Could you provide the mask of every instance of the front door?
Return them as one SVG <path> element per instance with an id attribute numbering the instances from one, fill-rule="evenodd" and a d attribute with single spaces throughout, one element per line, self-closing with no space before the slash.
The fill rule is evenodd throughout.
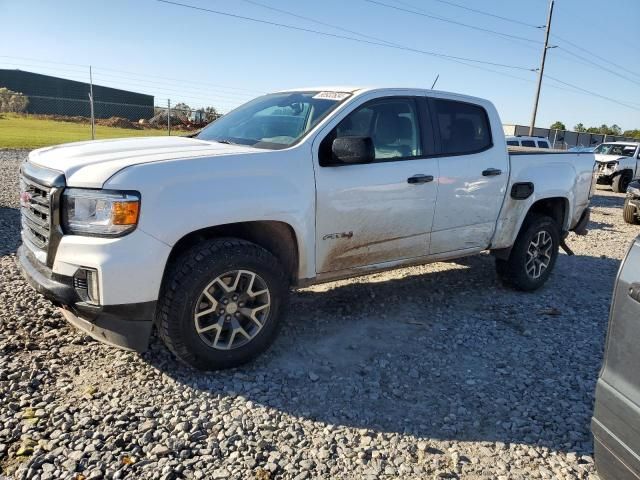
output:
<path id="1" fill-rule="evenodd" d="M 488 248 L 505 195 L 509 172 L 508 155 L 503 145 L 498 146 L 493 144 L 491 126 L 486 110 L 480 105 L 464 102 L 432 98 L 429 102 L 434 121 L 439 133 L 439 162 L 440 176 L 438 186 L 438 199 L 432 229 L 430 253 L 437 254 L 459 250 Z"/>
<path id="2" fill-rule="evenodd" d="M 431 135 L 431 129 L 425 125 L 424 132 L 421 126 L 429 121 L 420 112 L 423 99 L 411 97 L 387 97 L 366 102 L 345 116 L 324 138 L 317 149 L 316 176 L 317 201 L 316 214 L 316 269 L 318 273 L 333 272 L 370 265 L 428 255 L 430 230 L 435 208 L 437 190 L 438 164 L 436 158 L 426 158 L 433 145 L 423 133 Z M 336 137 L 359 136 L 372 138 L 375 150 L 375 161 L 364 164 L 338 164 L 331 152 L 331 144 Z"/>
<path id="3" fill-rule="evenodd" d="M 615 288 L 609 323 L 603 366 L 597 384 L 592 428 L 595 440 L 595 459 L 597 468 L 603 480 L 633 478 L 640 478 L 640 377 L 638 370 L 640 363 L 640 346 L 638 342 L 640 338 L 640 236 L 635 241 L 619 273 Z"/>

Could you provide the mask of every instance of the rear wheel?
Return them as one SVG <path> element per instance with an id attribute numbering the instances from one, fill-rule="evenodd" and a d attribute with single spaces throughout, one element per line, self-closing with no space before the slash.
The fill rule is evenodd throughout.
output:
<path id="1" fill-rule="evenodd" d="M 612 190 L 617 193 L 625 193 L 632 179 L 632 174 L 626 171 L 618 175 L 613 179 L 612 186 Z"/>
<path id="2" fill-rule="evenodd" d="M 177 258 L 166 277 L 157 319 L 159 333 L 168 348 L 182 361 L 200 370 L 214 370 L 235 367 L 251 360 L 268 348 L 276 335 L 280 320 L 286 309 L 289 291 L 285 275 L 275 256 L 259 246 L 239 239 L 217 239 L 203 242 Z"/>
<path id="3" fill-rule="evenodd" d="M 533 214 L 526 219 L 507 260 L 496 259 L 496 271 L 505 284 L 522 291 L 533 291 L 541 287 L 548 279 L 556 262 L 560 241 L 559 227 L 553 219 L 545 215 Z"/>
<path id="4" fill-rule="evenodd" d="M 640 224 L 640 218 L 638 217 L 639 213 L 634 205 L 630 203 L 629 199 L 627 198 L 624 203 L 623 214 L 624 221 L 629 224 Z"/>

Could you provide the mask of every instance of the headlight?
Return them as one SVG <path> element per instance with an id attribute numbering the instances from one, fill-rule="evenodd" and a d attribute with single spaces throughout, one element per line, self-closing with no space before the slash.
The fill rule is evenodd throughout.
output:
<path id="1" fill-rule="evenodd" d="M 62 206 L 62 222 L 65 233 L 84 235 L 107 236 L 119 236 L 134 230 L 138 222 L 140 207 L 140 195 L 135 192 L 124 192 L 109 190 L 71 189 L 64 190 Z"/>
<path id="2" fill-rule="evenodd" d="M 629 186 L 627 190 L 627 194 L 631 196 L 640 197 L 640 188 Z"/>

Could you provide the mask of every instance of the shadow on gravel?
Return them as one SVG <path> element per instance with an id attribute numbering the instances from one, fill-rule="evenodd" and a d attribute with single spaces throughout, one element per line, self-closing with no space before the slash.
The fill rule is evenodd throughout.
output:
<path id="1" fill-rule="evenodd" d="M 591 207 L 618 208 L 623 208 L 625 195 L 623 194 L 616 194 L 611 191 L 607 191 L 608 195 L 604 195 L 600 194 L 596 191 L 593 196 L 591 200 Z"/>
<path id="2" fill-rule="evenodd" d="M 601 361 L 611 289 L 619 261 L 586 256 L 560 257 L 555 273 L 546 287 L 535 294 L 518 293 L 504 288 L 497 282 L 491 257 L 484 255 L 465 259 L 464 265 L 437 272 L 376 282 L 376 277 L 357 283 L 348 283 L 324 292 L 306 290 L 294 294 L 290 314 L 273 348 L 246 368 L 205 374 L 178 365 L 156 341 L 144 359 L 185 385 L 196 390 L 224 396 L 237 395 L 289 415 L 331 424 L 455 441 L 483 441 L 542 445 L 557 451 L 575 451 L 581 454 L 591 454 L 590 422 L 594 388 Z"/>
<path id="3" fill-rule="evenodd" d="M 0 207 L 0 256 L 8 255 L 15 252 L 20 244 L 20 211 L 15 208 L 10 208 Z"/>

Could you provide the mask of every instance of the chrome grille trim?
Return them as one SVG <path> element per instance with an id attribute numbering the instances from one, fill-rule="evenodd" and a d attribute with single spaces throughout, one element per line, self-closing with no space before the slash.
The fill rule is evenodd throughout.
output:
<path id="1" fill-rule="evenodd" d="M 51 188 L 40 184 L 32 180 L 27 178 L 23 175 L 21 178 L 21 197 L 22 231 L 23 235 L 34 245 L 39 249 L 46 250 L 48 246 L 49 242 L 51 227 L 51 204 L 50 200 Z"/>
<path id="2" fill-rule="evenodd" d="M 21 166 L 20 173 L 20 203 L 22 235 L 23 242 L 35 256 L 49 267 L 52 267 L 56 252 L 63 233 L 60 226 L 60 198 L 65 185 L 64 173 L 36 165 L 26 160 Z"/>

